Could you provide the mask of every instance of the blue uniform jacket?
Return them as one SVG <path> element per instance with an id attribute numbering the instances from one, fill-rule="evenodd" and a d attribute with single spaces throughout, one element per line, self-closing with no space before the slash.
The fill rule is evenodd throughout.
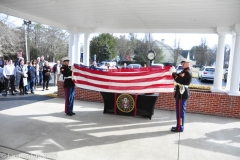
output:
<path id="1" fill-rule="evenodd" d="M 36 69 L 32 66 L 28 66 L 28 73 L 27 71 L 28 76 L 28 80 L 32 80 L 32 79 L 36 78 Z"/>
<path id="2" fill-rule="evenodd" d="M 76 86 L 75 85 L 71 78 L 68 78 L 69 77 L 73 76 L 72 75 L 72 71 L 70 66 L 63 65 L 60 70 L 61 70 L 61 74 L 62 73 L 64 78 L 67 77 L 67 78 L 68 79 L 64 79 L 64 88 L 72 87 Z"/>

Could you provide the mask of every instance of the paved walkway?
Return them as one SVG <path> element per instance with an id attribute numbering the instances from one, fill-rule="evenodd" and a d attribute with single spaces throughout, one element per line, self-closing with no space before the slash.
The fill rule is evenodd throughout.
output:
<path id="1" fill-rule="evenodd" d="M 180 134 L 170 132 L 170 128 L 175 125 L 175 112 L 171 111 L 155 110 L 152 120 L 139 116 L 135 117 L 110 114 L 103 114 L 103 103 L 89 102 L 76 100 L 74 106 L 75 116 L 67 116 L 63 113 L 64 105 L 64 99 L 48 97 L 43 95 L 55 92 L 57 88 L 51 86 L 49 91 L 45 91 L 37 90 L 34 95 L 30 94 L 25 96 L 16 96 L 0 97 L 0 159 L 5 156 L 5 159 L 13 159 L 11 156 L 18 157 L 14 159 L 33 159 L 36 156 L 46 156 L 38 159 L 80 160 L 178 160 L 178 147 L 179 146 L 179 160 L 240 160 L 240 119 L 228 118 L 213 116 L 187 113 L 187 117 L 184 132 Z M 180 146 L 179 144 L 179 137 L 180 135 Z"/>

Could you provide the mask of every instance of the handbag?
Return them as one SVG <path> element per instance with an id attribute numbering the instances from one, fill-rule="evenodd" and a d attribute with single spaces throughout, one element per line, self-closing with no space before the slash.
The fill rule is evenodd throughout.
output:
<path id="1" fill-rule="evenodd" d="M 46 72 L 45 75 L 46 76 L 50 76 L 50 72 Z"/>
<path id="2" fill-rule="evenodd" d="M 23 77 L 26 78 L 28 77 L 28 74 L 24 73 Z"/>

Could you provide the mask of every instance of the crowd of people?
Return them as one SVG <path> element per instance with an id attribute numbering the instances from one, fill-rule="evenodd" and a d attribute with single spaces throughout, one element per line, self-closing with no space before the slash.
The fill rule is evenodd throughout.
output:
<path id="1" fill-rule="evenodd" d="M 35 60 L 27 61 L 27 59 L 25 62 L 23 57 L 19 57 L 17 61 L 16 60 L 14 64 L 10 58 L 9 60 L 5 60 L 3 65 L 1 66 L 0 67 L 0 94 L 4 89 L 6 93 L 2 96 L 7 96 L 8 94 L 15 95 L 16 92 L 20 92 L 20 95 L 23 95 L 31 93 L 34 94 L 34 92 L 37 88 L 38 86 L 42 87 L 42 91 L 47 90 L 48 90 L 49 82 L 51 79 L 51 70 L 49 64 L 49 62 L 44 60 L 44 56 L 40 57 L 39 57 Z M 53 66 L 54 78 L 54 85 L 57 85 L 57 81 L 59 80 L 60 74 L 60 70 L 61 66 L 60 61 L 56 61 L 58 62 Z"/>
<path id="2" fill-rule="evenodd" d="M 60 77 L 61 71 L 60 69 L 62 66 L 59 61 L 53 66 L 52 71 L 49 65 L 49 62 L 44 60 L 44 56 L 41 56 L 34 60 L 28 61 L 23 59 L 25 58 L 21 57 L 19 57 L 14 63 L 11 59 L 7 60 L 1 60 L 0 67 L 0 92 L 1 94 L 3 90 L 6 92 L 1 95 L 6 96 L 10 94 L 15 96 L 16 92 L 20 92 L 20 95 L 23 95 L 31 93 L 34 94 L 36 89 L 39 87 L 42 87 L 42 91 L 50 89 L 49 88 L 49 82 L 52 78 L 51 76 L 51 72 L 55 73 L 54 74 L 54 84 L 56 87 L 58 81 Z M 127 65 L 126 63 L 121 67 L 117 66 L 116 62 L 111 63 L 113 64 L 107 63 L 101 66 L 97 66 L 97 63 L 94 61 L 92 65 L 88 68 L 95 69 L 104 69 L 108 70 L 113 69 L 127 69 Z"/>

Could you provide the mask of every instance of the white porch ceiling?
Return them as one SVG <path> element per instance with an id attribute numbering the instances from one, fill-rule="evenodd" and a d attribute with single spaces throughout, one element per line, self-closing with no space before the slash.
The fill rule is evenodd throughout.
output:
<path id="1" fill-rule="evenodd" d="M 236 24 L 240 24 L 240 0 L 0 0 L 0 12 L 21 18 L 68 30 L 73 30 L 79 32 L 84 32 L 99 33 L 103 32 L 114 33 L 127 33 L 131 32 L 140 33 L 146 33 L 150 32 L 155 33 L 214 33 L 214 30 L 219 27 L 224 30 L 231 31 L 230 27 Z"/>

